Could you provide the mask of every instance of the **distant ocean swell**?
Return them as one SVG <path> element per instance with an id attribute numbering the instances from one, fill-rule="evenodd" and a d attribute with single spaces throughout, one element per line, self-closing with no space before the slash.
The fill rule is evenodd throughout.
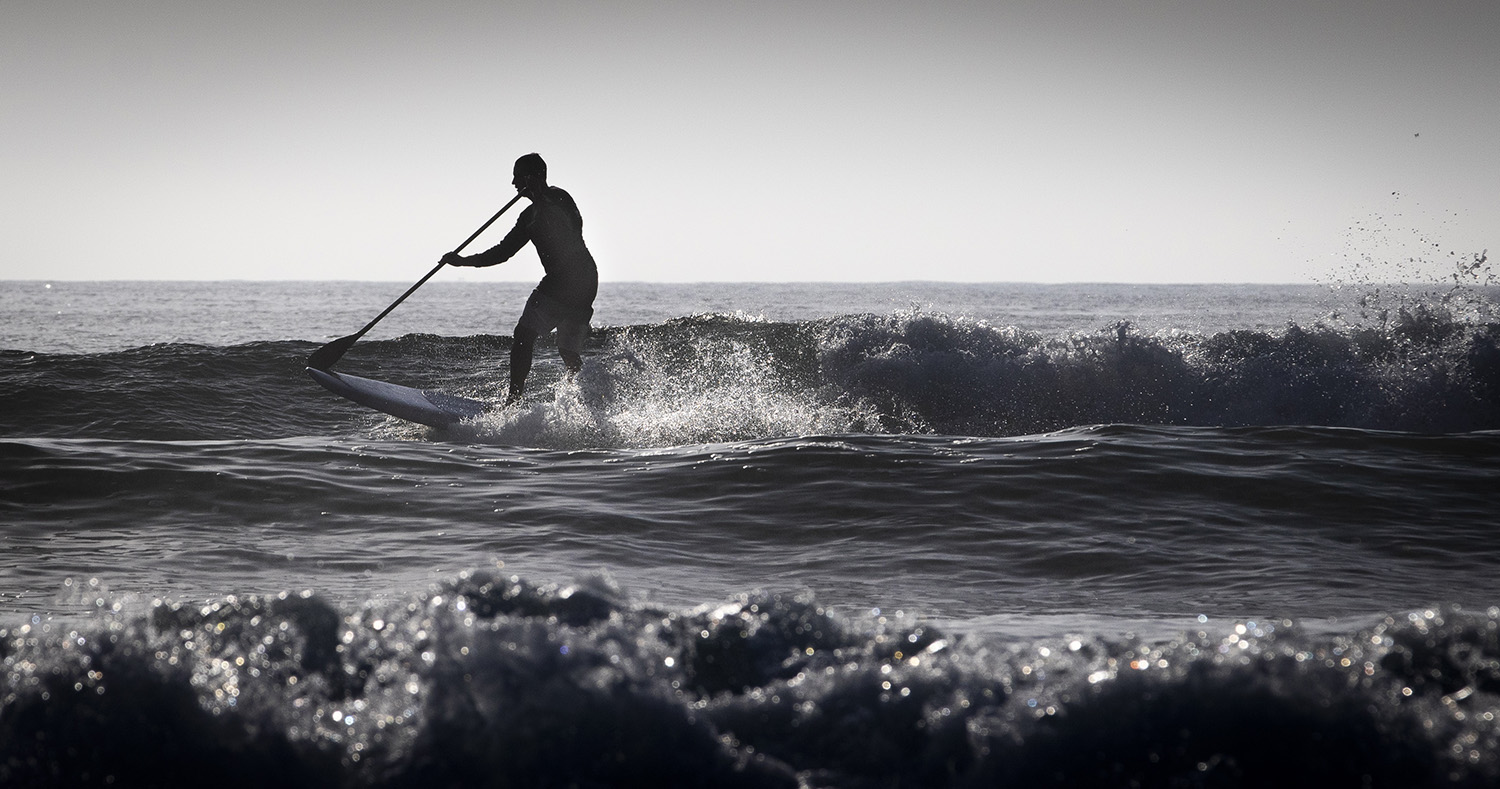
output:
<path id="1" fill-rule="evenodd" d="M 1023 435 L 1080 425 L 1117 423 L 1238 426 L 1300 424 L 1427 432 L 1459 432 L 1500 428 L 1500 322 L 1460 322 L 1426 311 L 1380 329 L 1290 325 L 1278 332 L 1240 330 L 1204 335 L 1182 332 L 1139 333 L 1125 323 L 1099 332 L 1047 336 L 929 313 L 865 315 L 786 324 L 718 314 L 595 331 L 586 350 L 586 370 L 572 386 L 559 386 L 557 361 L 543 348 L 526 408 L 471 426 L 470 437 L 524 445 L 648 447 L 843 432 L 993 436 Z M 321 390 L 301 372 L 312 343 L 279 341 L 222 348 L 173 344 L 100 354 L 52 355 L 15 350 L 0 352 L 0 383 L 6 392 L 0 434 L 184 440 L 343 434 L 370 414 Z M 494 399 L 505 370 L 509 338 L 411 336 L 356 345 L 339 369 L 385 380 Z"/>
<path id="2" fill-rule="evenodd" d="M 712 609 L 678 611 L 624 604 L 606 582 L 539 588 L 514 577 L 477 573 L 397 601 L 343 611 L 309 595 L 230 598 L 198 607 L 158 602 L 136 611 L 84 586 L 75 591 L 99 612 L 84 622 L 33 621 L 3 633 L 0 781 L 8 785 L 387 786 L 1016 786 L 1493 786 L 1500 778 L 1500 611 L 1419 610 L 1343 634 L 1308 634 L 1286 621 L 1214 622 L 1164 644 L 1082 636 L 1006 645 L 946 633 L 878 610 L 856 620 L 835 615 L 807 596 L 755 593 Z"/>

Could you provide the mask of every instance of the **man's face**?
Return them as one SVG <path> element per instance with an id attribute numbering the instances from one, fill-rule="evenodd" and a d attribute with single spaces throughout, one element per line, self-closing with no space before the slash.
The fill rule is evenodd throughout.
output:
<path id="1" fill-rule="evenodd" d="M 535 178 L 529 175 L 523 174 L 515 174 L 512 182 L 518 193 L 524 196 L 530 196 L 535 184 Z"/>

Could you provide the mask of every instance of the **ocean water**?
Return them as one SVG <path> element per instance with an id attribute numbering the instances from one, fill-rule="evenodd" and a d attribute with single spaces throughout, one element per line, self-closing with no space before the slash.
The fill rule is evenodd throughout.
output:
<path id="1" fill-rule="evenodd" d="M 441 432 L 386 417 L 325 392 L 302 369 L 313 349 L 359 328 L 406 288 L 394 283 L 2 283 L 0 299 L 0 785 L 389 786 L 1495 786 L 1500 767 L 1500 328 L 1494 288 L 883 284 L 603 285 L 582 373 L 570 381 L 544 341 L 525 402 Z M 433 283 L 420 290 L 336 365 L 343 372 L 490 400 L 500 398 L 512 325 L 530 286 Z"/>

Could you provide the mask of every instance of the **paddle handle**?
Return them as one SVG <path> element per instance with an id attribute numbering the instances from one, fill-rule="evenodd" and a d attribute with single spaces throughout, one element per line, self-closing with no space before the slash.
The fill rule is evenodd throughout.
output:
<path id="1" fill-rule="evenodd" d="M 355 341 L 365 334 L 447 264 L 440 261 L 435 267 L 364 327 L 352 336 Z M 454 250 L 454 254 L 459 253 L 486 230 L 520 199 L 522 195 L 518 194 L 507 203 Z"/>

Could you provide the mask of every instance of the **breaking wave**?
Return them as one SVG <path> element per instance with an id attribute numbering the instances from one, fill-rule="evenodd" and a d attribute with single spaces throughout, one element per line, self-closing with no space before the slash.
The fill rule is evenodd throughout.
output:
<path id="1" fill-rule="evenodd" d="M 595 329 L 585 350 L 586 368 L 570 382 L 543 343 L 526 402 L 454 429 L 465 439 L 550 447 L 648 447 L 832 433 L 930 433 L 983 436 L 1023 435 L 1083 425 L 1118 423 L 1217 426 L 1315 425 L 1423 432 L 1459 432 L 1500 428 L 1500 321 L 1432 303 L 1405 304 L 1373 326 L 1331 321 L 1273 331 L 1237 330 L 1205 334 L 1175 330 L 1143 332 L 1124 322 L 1094 332 L 1051 335 L 926 312 L 855 315 L 803 322 L 774 322 L 741 315 L 700 315 L 648 325 Z M 0 381 L 7 393 L 0 434 L 177 440 L 280 437 L 371 432 L 383 437 L 424 437 L 428 431 L 371 413 L 322 391 L 301 370 L 312 343 L 281 341 L 218 347 L 165 343 L 119 352 L 77 355 L 0 351 Z M 357 346 L 339 367 L 363 376 L 488 399 L 498 399 L 510 338 L 409 335 Z"/>

